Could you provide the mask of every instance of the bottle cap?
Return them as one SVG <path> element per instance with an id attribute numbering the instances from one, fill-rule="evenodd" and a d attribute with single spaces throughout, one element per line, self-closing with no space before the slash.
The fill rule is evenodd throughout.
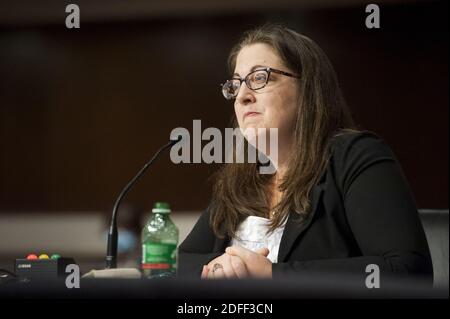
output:
<path id="1" fill-rule="evenodd" d="M 166 202 L 157 202 L 154 204 L 154 208 L 152 210 L 153 213 L 169 213 L 171 212 L 170 205 Z"/>

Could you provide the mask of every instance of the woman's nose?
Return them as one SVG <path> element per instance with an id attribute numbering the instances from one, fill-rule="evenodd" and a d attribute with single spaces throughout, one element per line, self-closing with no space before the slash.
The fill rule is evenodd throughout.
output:
<path id="1" fill-rule="evenodd" d="M 241 85 L 239 89 L 238 94 L 236 98 L 236 101 L 238 104 L 247 105 L 247 104 L 255 102 L 255 92 L 247 87 L 247 85 L 244 80 Z"/>

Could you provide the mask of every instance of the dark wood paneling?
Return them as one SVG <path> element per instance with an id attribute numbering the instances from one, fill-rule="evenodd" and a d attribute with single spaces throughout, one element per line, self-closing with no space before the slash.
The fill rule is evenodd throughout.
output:
<path id="1" fill-rule="evenodd" d="M 203 126 L 226 127 L 232 114 L 232 106 L 221 97 L 219 85 L 227 75 L 226 60 L 229 49 L 244 30 L 265 21 L 281 21 L 316 40 L 329 55 L 336 68 L 347 99 L 360 126 L 377 132 L 390 144 L 400 160 L 420 207 L 448 208 L 448 38 L 447 5 L 443 2 L 382 7 L 382 29 L 370 31 L 364 27 L 364 7 L 288 11 L 280 10 L 254 14 L 152 19 L 131 22 L 97 23 L 83 24 L 81 30 L 67 30 L 61 25 L 14 27 L 0 31 L 0 210 L 109 210 L 120 189 L 167 139 L 171 130 L 179 126 L 191 128 L 193 119 L 201 119 Z M 147 210 L 155 200 L 169 200 L 177 210 L 202 209 L 207 205 L 211 190 L 206 178 L 218 167 L 204 164 L 173 165 L 165 153 L 125 200 Z"/>

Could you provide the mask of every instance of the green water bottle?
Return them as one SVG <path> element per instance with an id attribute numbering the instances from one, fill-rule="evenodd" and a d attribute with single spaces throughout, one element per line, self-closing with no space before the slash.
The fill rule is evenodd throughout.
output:
<path id="1" fill-rule="evenodd" d="M 177 247 L 179 235 L 179 230 L 170 218 L 170 214 L 171 210 L 169 204 L 165 202 L 156 202 L 152 210 L 152 214 L 145 226 L 142 232 L 142 259 L 141 268 L 145 277 L 150 277 L 166 275 L 175 275 L 177 264 Z"/>

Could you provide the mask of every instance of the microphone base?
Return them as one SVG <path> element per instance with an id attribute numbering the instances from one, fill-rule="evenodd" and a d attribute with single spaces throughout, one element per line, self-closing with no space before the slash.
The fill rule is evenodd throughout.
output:
<path id="1" fill-rule="evenodd" d="M 131 268 L 116 268 L 112 269 L 92 270 L 81 277 L 83 278 L 119 278 L 134 279 L 138 279 L 142 278 L 142 274 L 139 269 Z"/>

